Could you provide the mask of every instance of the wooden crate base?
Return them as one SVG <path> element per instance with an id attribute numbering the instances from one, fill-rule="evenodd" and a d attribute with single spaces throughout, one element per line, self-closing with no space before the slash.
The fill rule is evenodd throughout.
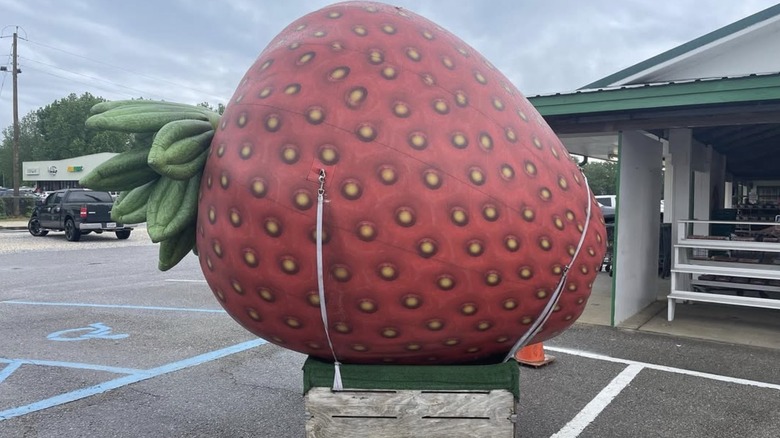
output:
<path id="1" fill-rule="evenodd" d="M 512 392 L 505 390 L 464 391 L 414 390 L 350 390 L 334 392 L 330 388 L 314 387 L 305 396 L 305 407 L 307 414 L 306 431 L 307 437 L 338 437 L 343 438 L 360 437 L 385 438 L 415 437 L 435 438 L 474 437 L 507 438 L 514 437 L 517 406 Z"/>

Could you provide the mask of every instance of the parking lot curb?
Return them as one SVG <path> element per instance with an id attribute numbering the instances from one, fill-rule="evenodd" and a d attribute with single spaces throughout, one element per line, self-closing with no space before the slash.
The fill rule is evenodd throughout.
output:
<path id="1" fill-rule="evenodd" d="M 26 230 L 27 226 L 26 222 L 15 220 L 9 221 L 0 221 L 0 230 Z"/>

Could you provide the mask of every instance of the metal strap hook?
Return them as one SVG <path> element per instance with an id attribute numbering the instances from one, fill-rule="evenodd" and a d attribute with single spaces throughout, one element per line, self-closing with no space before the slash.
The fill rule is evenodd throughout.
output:
<path id="1" fill-rule="evenodd" d="M 325 169 L 320 169 L 318 180 L 319 184 L 318 193 L 319 196 L 323 196 L 325 192 L 325 188 L 324 187 L 325 183 L 326 175 Z"/>

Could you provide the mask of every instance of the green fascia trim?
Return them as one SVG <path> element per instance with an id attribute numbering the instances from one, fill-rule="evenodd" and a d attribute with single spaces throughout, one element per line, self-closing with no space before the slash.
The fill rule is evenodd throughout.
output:
<path id="1" fill-rule="evenodd" d="M 778 4 L 709 33 L 646 60 L 582 87 L 584 89 L 606 87 L 626 78 L 646 70 L 708 44 L 761 22 L 780 14 L 780 4 Z"/>
<path id="2" fill-rule="evenodd" d="M 561 115 L 676 107 L 700 105 L 773 100 L 780 99 L 780 74 L 692 81 L 677 83 L 672 82 L 658 85 L 632 86 L 619 88 L 532 97 L 528 99 L 542 116 Z"/>

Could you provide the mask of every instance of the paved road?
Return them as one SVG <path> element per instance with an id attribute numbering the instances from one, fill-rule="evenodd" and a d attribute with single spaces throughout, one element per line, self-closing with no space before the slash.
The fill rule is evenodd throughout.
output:
<path id="1" fill-rule="evenodd" d="M 166 274 L 156 271 L 156 248 L 139 229 L 128 241 L 118 241 L 112 235 L 86 236 L 83 242 L 73 243 L 56 234 L 37 239 L 24 232 L 0 232 L 0 437 L 303 437 L 306 418 L 303 406 L 301 367 L 305 356 L 264 342 L 249 334 L 223 312 L 202 279 L 196 259 L 191 256 Z M 545 346 L 558 360 L 540 369 L 521 368 L 520 437 L 780 437 L 780 355 L 779 351 L 689 340 L 597 326 L 578 325 Z"/>
<path id="2" fill-rule="evenodd" d="M 150 241 L 146 233 L 144 224 L 132 231 L 129 240 L 122 242 L 118 242 L 114 232 L 108 232 L 99 234 L 93 233 L 82 235 L 80 242 L 70 242 L 66 240 L 64 232 L 50 232 L 46 237 L 35 238 L 26 232 L 26 223 L 18 221 L 12 222 L 0 222 L 0 254 L 16 253 L 28 251 L 49 250 L 63 251 L 78 250 L 87 250 L 104 248 L 149 245 Z"/>

